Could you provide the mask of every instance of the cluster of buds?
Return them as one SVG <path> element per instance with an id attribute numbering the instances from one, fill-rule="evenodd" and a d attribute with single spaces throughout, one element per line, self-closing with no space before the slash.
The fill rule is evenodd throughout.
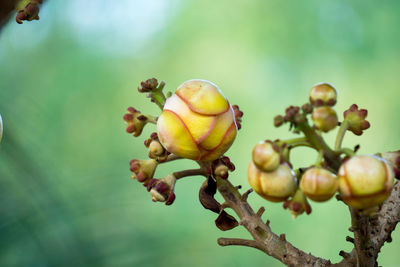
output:
<path id="1" fill-rule="evenodd" d="M 309 96 L 309 102 L 301 106 L 289 106 L 285 111 L 285 115 L 279 115 L 274 118 L 274 125 L 278 127 L 286 123 L 290 123 L 290 129 L 294 129 L 295 133 L 303 133 L 305 137 L 283 141 L 278 140 L 274 142 L 266 141 L 258 143 L 252 151 L 252 160 L 248 169 L 248 180 L 251 187 L 262 197 L 272 202 L 284 201 L 284 208 L 290 210 L 294 217 L 304 212 L 311 213 L 311 208 L 307 199 L 317 202 L 329 201 L 336 193 L 340 194 L 339 199 L 343 200 L 346 204 L 365 214 L 369 214 L 370 210 L 381 204 L 389 195 L 393 186 L 394 177 L 400 177 L 400 153 L 392 152 L 382 156 L 389 159 L 391 165 L 381 158 L 376 156 L 355 156 L 356 149 L 341 148 L 344 133 L 349 130 L 358 136 L 371 126 L 365 119 L 367 115 L 367 110 L 358 108 L 354 103 L 345 113 L 343 121 L 339 124 L 337 114 L 333 107 L 337 101 L 337 91 L 333 86 L 327 83 L 321 83 L 312 87 Z M 316 150 L 319 154 L 317 162 L 310 167 L 295 170 L 300 183 L 297 183 L 289 159 L 290 150 L 298 146 L 306 146 Z M 341 126 L 335 144 L 335 150 L 331 149 L 324 141 L 320 132 L 329 132 L 339 125 Z M 313 127 L 309 126 L 307 115 L 311 115 Z M 340 156 L 345 153 L 345 157 Z"/>
<path id="2" fill-rule="evenodd" d="M 151 116 L 142 114 L 141 112 L 132 107 L 127 108 L 128 114 L 127 112 L 123 117 L 124 121 L 127 123 L 126 132 L 133 134 L 133 136 L 137 137 L 141 134 L 146 124 L 150 122 L 153 118 Z"/>
<path id="3" fill-rule="evenodd" d="M 174 94 L 167 94 L 168 98 L 163 94 L 164 82 L 158 83 L 157 79 L 153 78 L 142 82 L 138 88 L 139 93 L 146 93 L 149 98 L 161 108 L 162 112 L 159 117 L 144 115 L 139 111 L 131 107 L 123 118 L 127 124 L 126 131 L 136 137 L 140 135 L 148 122 L 157 124 L 157 132 L 153 132 L 143 143 L 148 149 L 149 160 L 131 160 L 130 165 L 132 177 L 144 185 L 151 194 L 153 201 L 164 202 L 168 205 L 172 204 L 175 199 L 174 187 L 177 180 L 187 176 L 200 175 L 208 177 L 207 189 L 203 190 L 208 197 L 208 201 L 201 203 L 206 207 L 210 208 L 209 201 L 213 202 L 213 210 L 219 214 L 217 225 L 222 229 L 230 228 L 237 224 L 236 220 L 221 209 L 213 197 L 215 182 L 218 178 L 227 179 L 230 172 L 235 171 L 235 166 L 228 157 L 222 155 L 229 149 L 235 138 L 244 113 L 236 105 L 231 106 L 218 87 L 209 81 L 201 80 L 189 80 L 180 85 Z M 158 165 L 163 163 L 182 158 L 196 160 L 201 168 L 175 172 L 160 179 L 153 178 Z"/>
<path id="4" fill-rule="evenodd" d="M 237 130 L 237 125 L 235 119 L 235 113 L 231 106 L 218 87 L 210 82 L 202 80 L 190 80 L 179 86 L 175 93 L 167 99 L 157 123 L 158 135 L 160 142 L 168 151 L 181 157 L 199 161 L 212 161 L 218 158 L 226 152 L 232 144 L 236 136 Z"/>
<path id="5" fill-rule="evenodd" d="M 314 127 L 324 132 L 328 132 L 333 129 L 338 125 L 338 119 L 336 111 L 331 107 L 336 104 L 337 98 L 337 92 L 335 88 L 331 85 L 327 83 L 321 83 L 316 85 L 311 88 L 310 93 L 309 99 L 311 104 L 315 107 L 312 112 L 312 119 L 314 123 Z"/>
<path id="6" fill-rule="evenodd" d="M 154 131 L 150 136 L 149 138 L 144 141 L 145 146 L 148 148 L 148 154 L 149 158 L 158 160 L 156 161 L 158 162 L 164 162 L 167 160 L 168 156 L 170 153 L 163 147 L 158 138 L 158 134 Z"/>
<path id="7" fill-rule="evenodd" d="M 24 20 L 29 21 L 35 20 L 39 20 L 39 4 L 42 4 L 43 0 L 32 0 L 26 1 L 28 0 L 22 0 L 18 5 L 16 8 L 17 10 L 16 22 L 19 24 L 22 24 Z"/>

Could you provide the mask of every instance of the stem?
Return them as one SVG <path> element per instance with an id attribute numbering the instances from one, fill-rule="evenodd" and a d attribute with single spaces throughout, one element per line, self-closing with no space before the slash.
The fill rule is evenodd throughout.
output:
<path id="1" fill-rule="evenodd" d="M 173 173 L 177 180 L 185 177 L 192 176 L 198 176 L 198 175 L 202 176 L 207 177 L 207 173 L 205 169 L 201 168 L 197 169 L 192 169 L 184 170 L 176 172 Z"/>
<path id="2" fill-rule="evenodd" d="M 333 150 L 327 145 L 320 135 L 317 134 L 314 129 L 313 129 L 309 126 L 308 122 L 304 122 L 306 123 L 299 124 L 298 127 L 304 134 L 306 137 L 308 141 L 315 149 L 319 151 L 323 151 L 324 158 L 330 167 L 336 171 L 338 170 L 341 164 L 341 161 L 339 156 L 335 154 Z"/>
<path id="3" fill-rule="evenodd" d="M 299 137 L 301 138 L 296 138 L 284 140 L 278 142 L 278 145 L 284 145 L 282 144 L 291 145 L 297 143 L 303 142 L 307 142 L 307 138 L 305 137 Z"/>
<path id="4" fill-rule="evenodd" d="M 349 127 L 349 124 L 347 120 L 344 120 L 341 125 L 339 129 L 337 134 L 335 143 L 334 150 L 339 150 L 341 148 L 344 137 L 345 134 Z"/>
<path id="5" fill-rule="evenodd" d="M 149 94 L 149 96 L 153 102 L 157 104 L 162 111 L 166 100 L 166 98 L 163 92 L 163 89 L 165 85 L 165 82 L 162 81 L 156 89 Z"/>
<path id="6" fill-rule="evenodd" d="M 183 158 L 174 154 L 170 154 L 169 156 L 168 154 L 167 160 L 161 163 L 163 163 L 168 162 L 180 159 L 184 159 Z"/>
<path id="7" fill-rule="evenodd" d="M 255 248 L 260 250 L 263 251 L 263 250 L 256 241 L 252 240 L 243 239 L 237 238 L 219 238 L 217 241 L 220 246 L 245 246 Z"/>
<path id="8" fill-rule="evenodd" d="M 147 121 L 148 123 L 157 124 L 158 117 L 157 117 L 150 115 L 144 115 L 147 117 Z"/>
<path id="9" fill-rule="evenodd" d="M 348 148 L 342 148 L 336 151 L 339 154 L 345 154 L 350 157 L 354 156 L 355 154 L 355 153 L 352 149 Z"/>
<path id="10" fill-rule="evenodd" d="M 323 160 L 323 150 L 320 150 L 318 154 L 317 159 L 315 165 L 317 167 L 321 167 L 321 164 Z"/>

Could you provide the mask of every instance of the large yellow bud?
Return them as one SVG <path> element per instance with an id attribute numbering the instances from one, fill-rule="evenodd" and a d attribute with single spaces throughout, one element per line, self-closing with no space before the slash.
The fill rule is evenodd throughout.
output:
<path id="1" fill-rule="evenodd" d="M 168 98 L 157 124 L 159 139 L 163 146 L 170 152 L 182 157 L 195 160 L 208 161 L 214 160 L 218 158 L 226 152 L 232 144 L 236 136 L 237 130 L 233 109 L 218 87 L 209 81 L 201 80 L 188 80 L 178 87 L 175 94 Z"/>
<path id="2" fill-rule="evenodd" d="M 393 186 L 394 180 L 394 173 L 392 169 L 385 160 L 376 156 L 355 156 L 343 163 L 338 172 L 339 182 L 339 188 L 342 199 L 347 204 L 357 209 L 364 209 L 379 205 L 384 202 L 389 195 Z"/>

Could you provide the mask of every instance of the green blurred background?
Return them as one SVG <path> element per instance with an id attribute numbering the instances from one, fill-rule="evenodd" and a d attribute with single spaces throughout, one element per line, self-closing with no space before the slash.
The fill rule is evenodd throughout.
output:
<path id="1" fill-rule="evenodd" d="M 281 266 L 280 262 L 253 249 L 236 247 L 221 248 L 215 243 L 218 237 L 249 237 L 241 227 L 225 233 L 219 231 L 214 224 L 215 215 L 201 207 L 197 197 L 202 178 L 185 179 L 177 184 L 175 203 L 171 206 L 151 202 L 150 196 L 138 182 L 130 180 L 129 159 L 146 157 L 143 141 L 155 128 L 149 127 L 139 139 L 126 134 L 122 117 L 126 108 L 131 105 L 144 112 L 156 114 L 157 108 L 135 90 L 140 81 L 152 77 L 165 80 L 170 91 L 184 81 L 193 78 L 207 79 L 217 84 L 232 103 L 239 104 L 245 114 L 242 128 L 233 146 L 227 153 L 238 168 L 230 177 L 232 182 L 248 188 L 246 174 L 251 148 L 258 140 L 291 137 L 285 128 L 273 129 L 272 118 L 290 104 L 303 104 L 308 99 L 308 90 L 313 84 L 323 81 L 333 83 L 339 90 L 338 113 L 355 103 L 368 110 L 371 129 L 358 139 L 350 133 L 344 143 L 350 146 L 361 143 L 361 154 L 400 149 L 399 99 L 400 37 L 400 2 L 396 0 L 383 1 L 357 0 L 322 1 L 318 0 L 185 1 L 181 0 L 111 1 L 48 0 L 41 10 L 40 20 L 17 25 L 13 20 L 0 33 L 0 112 L 3 116 L 5 131 L 0 151 L 0 266 Z M 303 215 L 295 220 L 278 204 L 268 203 L 253 193 L 248 200 L 256 209 L 263 204 L 266 208 L 265 219 L 270 219 L 273 232 L 286 233 L 287 239 L 303 250 L 336 261 L 340 260 L 338 253 L 341 249 L 350 250 L 351 246 L 345 240 L 349 223 L 349 215 L 345 206 L 335 200 L 322 204 L 313 203 L 313 213 L 309 216 Z M 393 233 L 393 242 L 384 247 L 379 257 L 380 266 L 399 266 L 400 231 Z M 301 149 L 294 152 L 296 164 L 303 165 L 312 163 L 317 155 Z M 163 166 L 157 173 L 158 178 L 174 170 L 194 166 L 192 162 L 182 161 Z M 333 133 L 326 137 L 332 142 Z"/>

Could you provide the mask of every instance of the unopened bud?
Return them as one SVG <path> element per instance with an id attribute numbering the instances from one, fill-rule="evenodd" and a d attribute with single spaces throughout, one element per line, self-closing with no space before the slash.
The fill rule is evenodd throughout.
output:
<path id="1" fill-rule="evenodd" d="M 130 169 L 132 173 L 132 179 L 136 179 L 140 182 L 145 184 L 145 185 L 153 178 L 157 165 L 157 161 L 153 159 L 145 160 L 140 160 L 134 159 L 130 161 Z"/>
<path id="2" fill-rule="evenodd" d="M 292 215 L 294 219 L 298 216 L 305 212 L 307 213 L 305 214 L 310 214 L 312 210 L 311 207 L 301 189 L 297 189 L 296 193 L 294 194 L 292 198 L 288 200 L 283 204 L 283 208 L 285 209 L 289 209 L 289 210 Z"/>
<path id="3" fill-rule="evenodd" d="M 175 94 L 168 98 L 164 106 L 162 113 L 157 122 L 158 136 L 162 144 L 168 151 L 181 157 L 201 161 L 213 161 L 223 155 L 231 146 L 237 134 L 237 127 L 235 119 L 235 114 L 231 106 L 218 87 L 209 81 L 201 80 L 191 80 L 185 82 L 178 87 Z"/>
<path id="4" fill-rule="evenodd" d="M 150 193 L 154 202 L 165 202 L 166 205 L 171 205 L 174 201 L 176 197 L 174 191 L 174 189 L 176 181 L 176 177 L 172 174 L 170 174 L 163 178 L 159 179 L 152 179 L 147 186 L 147 189 Z"/>
<path id="5" fill-rule="evenodd" d="M 286 200 L 289 197 L 294 194 L 297 187 L 297 181 L 294 173 L 292 169 L 285 163 L 281 164 L 275 171 L 271 172 L 264 172 L 258 169 L 252 160 L 249 165 L 248 172 L 248 180 L 250 185 L 254 190 L 258 194 L 262 197 L 270 201 L 274 202 L 278 202 Z"/>
<path id="6" fill-rule="evenodd" d="M 268 142 L 261 142 L 256 145 L 253 149 L 252 154 L 252 159 L 255 165 L 261 170 L 265 172 L 268 172 L 276 170 L 279 166 L 280 164 L 280 160 L 281 156 L 279 152 L 279 148 L 270 141 L 266 141 Z"/>
<path id="7" fill-rule="evenodd" d="M 317 107 L 320 106 L 333 106 L 336 104 L 337 98 L 337 92 L 335 88 L 331 85 L 327 83 L 321 83 L 312 87 L 310 91 L 310 95 L 309 99 L 311 104 Z"/>
<path id="8" fill-rule="evenodd" d="M 279 115 L 278 115 L 274 117 L 274 126 L 276 127 L 280 127 L 284 122 L 284 120 L 283 116 Z"/>
<path id="9" fill-rule="evenodd" d="M 339 182 L 339 188 L 341 197 L 345 203 L 357 209 L 366 209 L 381 204 L 389 195 L 393 186 L 394 178 L 394 174 L 392 169 L 385 160 L 376 156 L 354 156 L 342 164 L 338 172 Z"/>
<path id="10" fill-rule="evenodd" d="M 358 109 L 358 107 L 355 103 L 349 109 L 344 112 L 344 116 L 345 120 L 348 124 L 349 125 L 348 130 L 352 131 L 355 135 L 360 135 L 362 134 L 364 130 L 368 129 L 370 127 L 370 123 L 366 120 L 364 119 L 367 117 L 368 113 L 366 109 Z"/>
<path id="11" fill-rule="evenodd" d="M 338 118 L 335 110 L 330 107 L 326 106 L 320 106 L 322 107 L 315 108 L 312 114 L 312 119 L 316 128 L 324 132 L 327 132 L 335 128 L 338 124 Z"/>
<path id="12" fill-rule="evenodd" d="M 300 188 L 308 198 L 317 202 L 321 202 L 329 200 L 337 191 L 338 187 L 338 180 L 332 173 L 325 169 L 316 167 L 312 167 L 305 172 L 302 177 L 300 183 Z"/>
<path id="13" fill-rule="evenodd" d="M 231 172 L 235 170 L 235 166 L 230 160 L 228 157 L 224 156 L 225 157 L 222 157 L 213 161 L 211 165 L 211 171 L 214 177 L 220 177 L 223 179 L 227 179 L 229 175 L 229 171 Z"/>

